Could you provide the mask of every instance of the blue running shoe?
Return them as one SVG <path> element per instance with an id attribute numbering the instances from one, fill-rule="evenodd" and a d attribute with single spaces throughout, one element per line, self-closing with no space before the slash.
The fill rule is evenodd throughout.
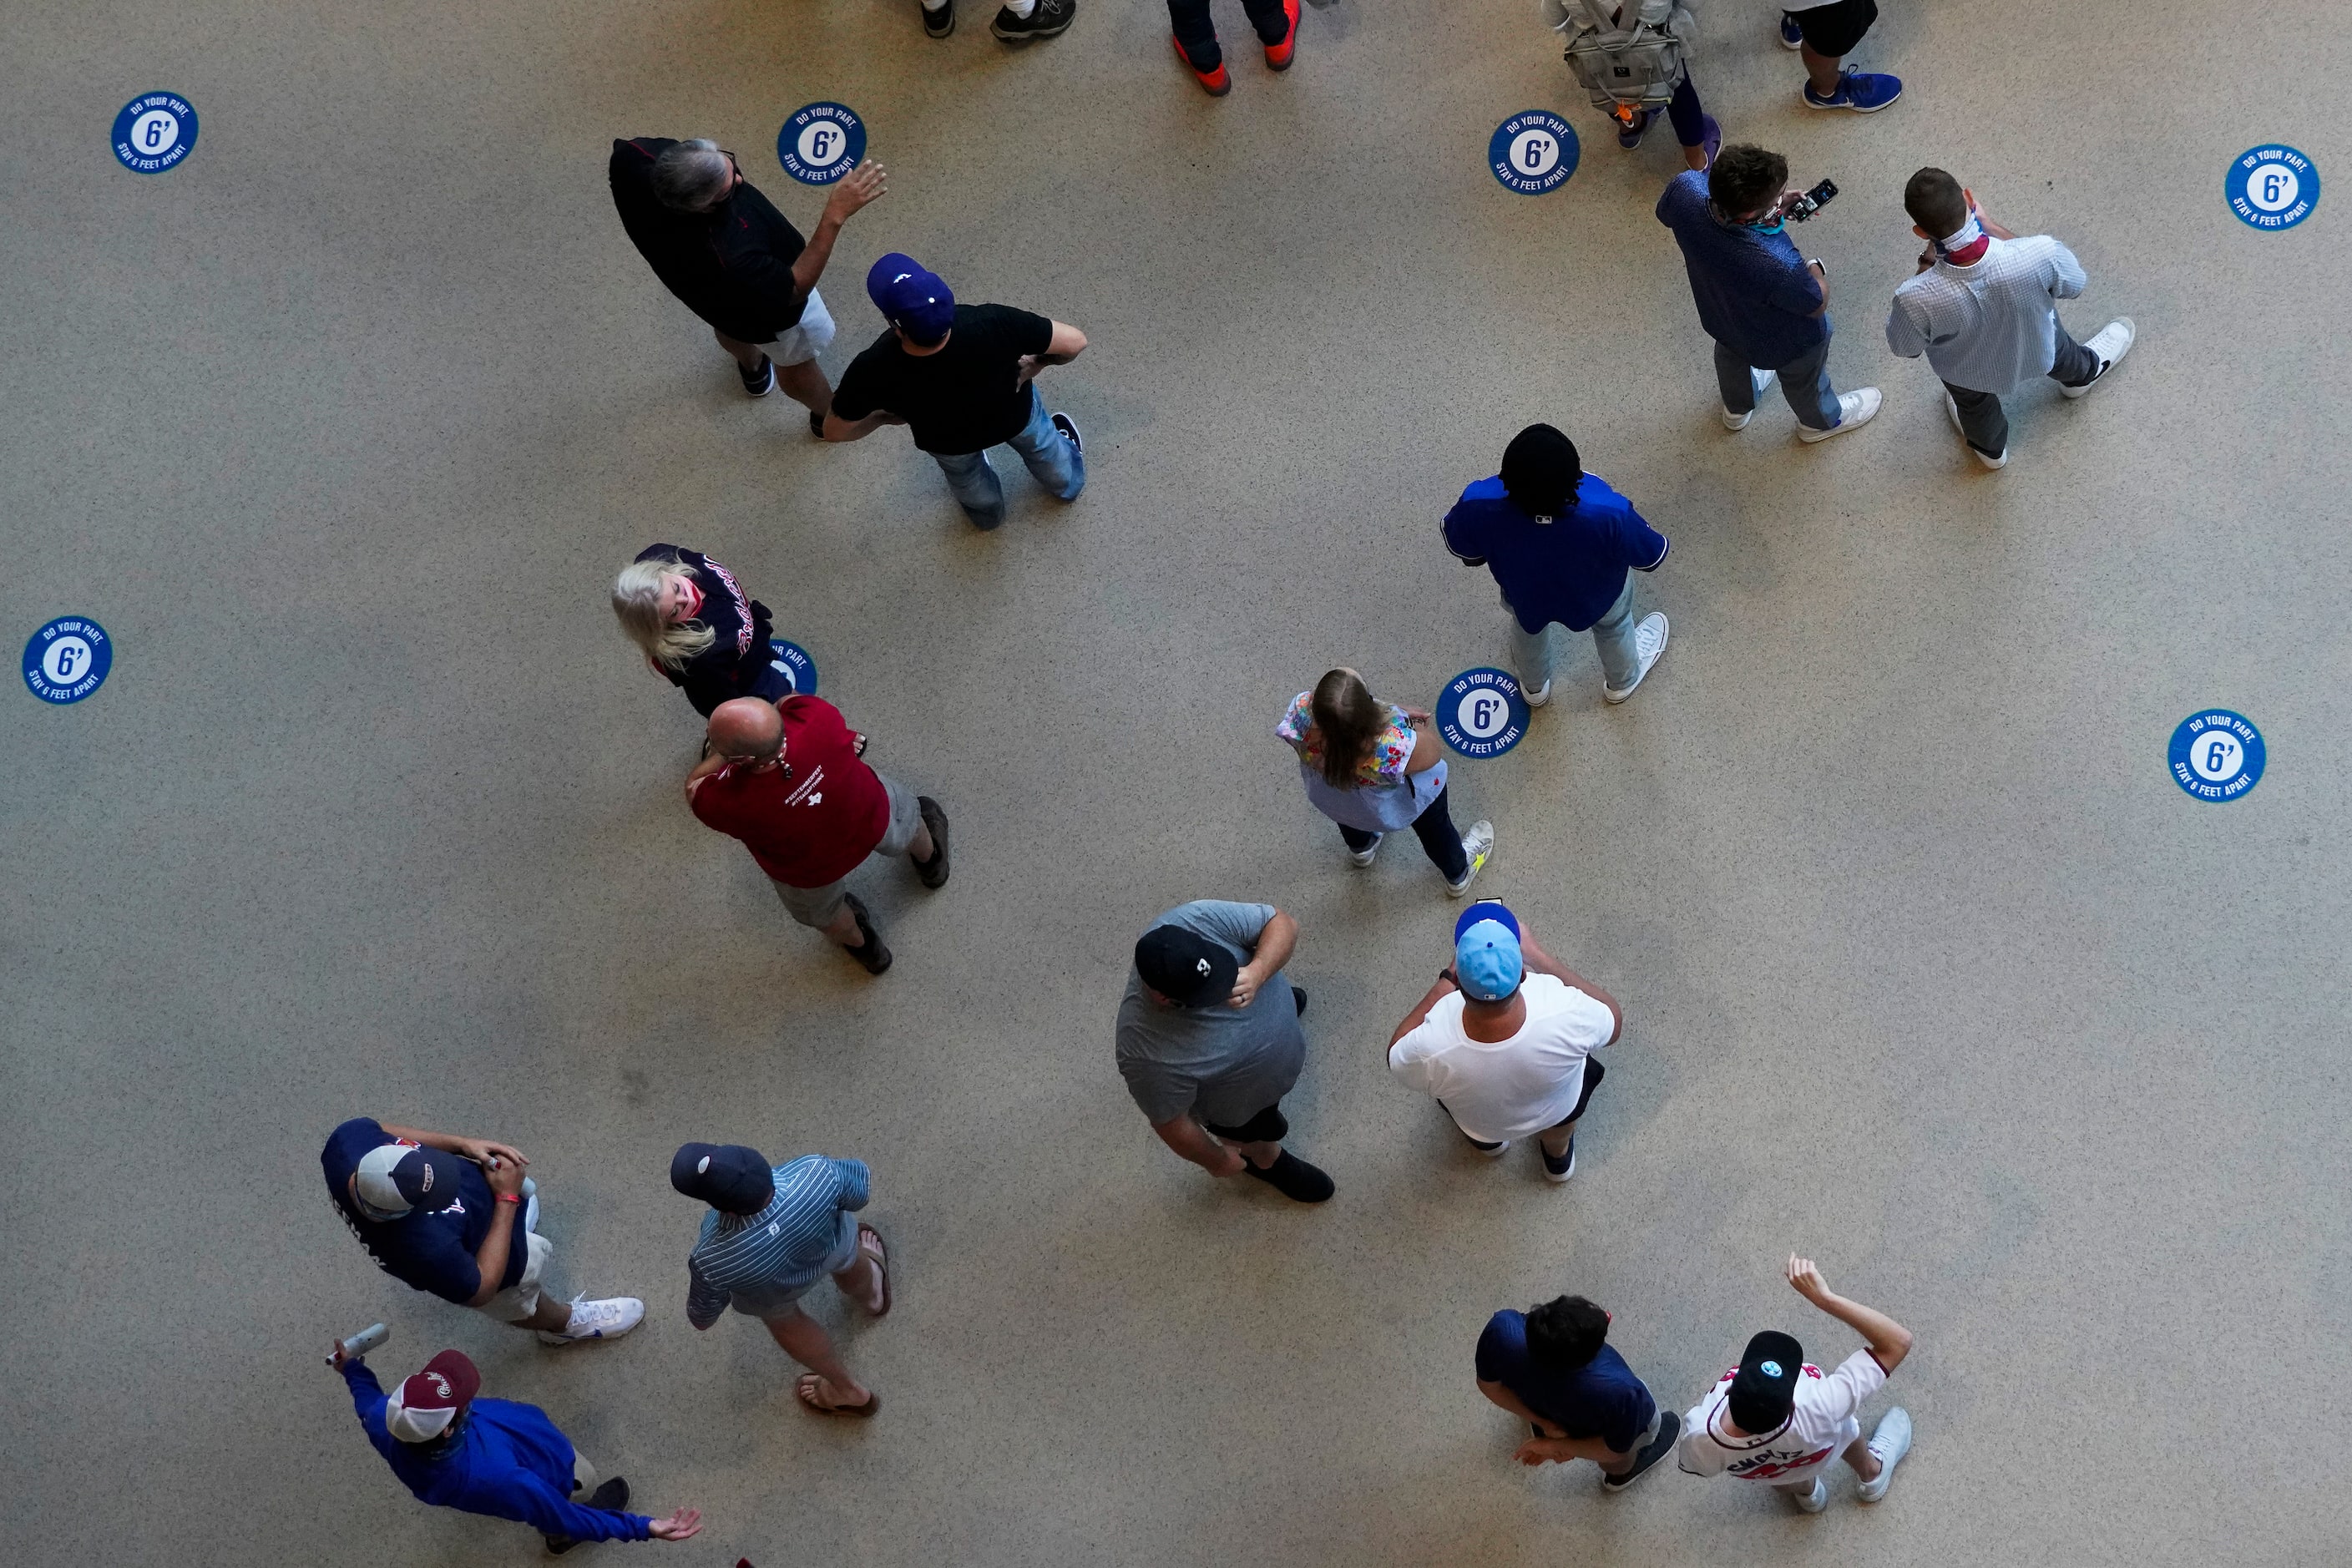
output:
<path id="1" fill-rule="evenodd" d="M 1874 112 L 1894 103 L 1901 95 L 1903 88 L 1900 79 L 1892 75 L 1849 70 L 1843 72 L 1836 90 L 1826 98 L 1816 94 L 1809 81 L 1801 90 L 1806 105 L 1816 110 L 1848 110 L 1864 113 Z"/>
<path id="2" fill-rule="evenodd" d="M 1801 50 L 1803 44 L 1803 35 L 1794 14 L 1783 11 L 1779 25 L 1779 40 L 1782 48 L 1793 51 Z"/>

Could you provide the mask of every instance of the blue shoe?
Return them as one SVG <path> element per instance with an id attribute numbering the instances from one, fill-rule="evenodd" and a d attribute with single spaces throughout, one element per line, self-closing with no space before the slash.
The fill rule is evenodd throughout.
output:
<path id="1" fill-rule="evenodd" d="M 1779 26 L 1779 40 L 1783 48 L 1792 51 L 1800 50 L 1803 44 L 1803 36 L 1800 26 L 1793 13 L 1782 12 Z"/>
<path id="2" fill-rule="evenodd" d="M 1650 110 L 1638 110 L 1630 124 L 1621 121 L 1616 141 L 1622 149 L 1632 150 L 1637 149 L 1644 138 L 1653 118 Z"/>
<path id="3" fill-rule="evenodd" d="M 1817 95 L 1809 81 L 1801 90 L 1805 105 L 1817 110 L 1848 110 L 1864 113 L 1874 112 L 1894 103 L 1904 90 L 1899 77 L 1849 69 L 1842 73 L 1837 90 L 1826 98 Z"/>

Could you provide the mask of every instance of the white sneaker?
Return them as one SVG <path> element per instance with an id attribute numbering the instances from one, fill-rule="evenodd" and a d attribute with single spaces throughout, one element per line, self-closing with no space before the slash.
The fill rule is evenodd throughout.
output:
<path id="1" fill-rule="evenodd" d="M 1468 868 L 1459 880 L 1448 884 L 1449 895 L 1457 899 L 1465 894 L 1492 854 L 1495 844 L 1495 830 L 1490 821 L 1480 820 L 1463 837 L 1464 848 L 1468 858 Z"/>
<path id="2" fill-rule="evenodd" d="M 1547 704 L 1552 698 L 1552 682 L 1548 678 L 1539 688 L 1532 689 L 1522 687 L 1522 695 L 1531 709 L 1539 708 Z"/>
<path id="3" fill-rule="evenodd" d="M 1722 411 L 1723 423 L 1727 429 L 1736 431 L 1744 429 L 1752 419 L 1756 406 L 1777 380 L 1777 371 L 1758 371 L 1751 368 L 1752 398 L 1750 410 L 1744 414 L 1735 414 L 1727 406 Z"/>
<path id="4" fill-rule="evenodd" d="M 1667 644 L 1669 628 L 1667 617 L 1662 612 L 1652 612 L 1636 626 L 1635 638 L 1638 664 L 1633 681 L 1623 689 L 1604 688 L 1604 700 L 1612 704 L 1623 702 L 1633 694 L 1663 653 Z"/>
<path id="5" fill-rule="evenodd" d="M 1855 428 L 1868 422 L 1880 409 L 1882 399 L 1880 390 L 1874 387 L 1865 387 L 1840 395 L 1840 423 L 1827 429 L 1817 430 L 1801 424 L 1796 430 L 1799 441 L 1808 444 L 1816 443 Z"/>
<path id="6" fill-rule="evenodd" d="M 1799 1510 L 1810 1514 L 1821 1513 L 1826 1508 L 1828 1500 L 1827 1489 L 1823 1479 L 1817 1477 L 1811 1489 L 1803 1493 L 1786 1494 Z"/>
<path id="7" fill-rule="evenodd" d="M 564 1330 L 558 1331 L 540 1331 L 537 1337 L 542 1343 L 558 1346 L 616 1338 L 627 1333 L 642 1321 L 646 1313 L 643 1301 L 630 1297 L 591 1300 L 577 1298 L 572 1303 L 572 1315 Z"/>
<path id="8" fill-rule="evenodd" d="M 1358 868 L 1368 868 L 1374 863 L 1383 835 L 1375 835 L 1373 843 L 1366 848 L 1360 850 L 1349 848 L 1348 852 L 1350 864 Z"/>
<path id="9" fill-rule="evenodd" d="M 2130 318 L 2123 317 L 2111 321 L 2084 345 L 2101 358 L 2100 369 L 2091 381 L 2078 386 L 2062 386 L 2061 391 L 2066 398 L 2076 399 L 2085 395 L 2105 378 L 2105 374 L 2125 358 L 2136 341 L 2136 325 Z"/>
<path id="10" fill-rule="evenodd" d="M 1955 429 L 1961 434 L 1964 446 L 1985 468 L 1998 469 L 2005 466 L 2009 460 L 2009 454 L 2006 448 L 1997 457 L 1988 456 L 1969 442 L 1956 402 L 1948 392 L 1945 401 L 1948 416 Z"/>
<path id="11" fill-rule="evenodd" d="M 1912 1442 L 1913 1429 L 1911 1418 L 1903 1407 L 1894 1407 L 1882 1418 L 1868 1444 L 1868 1451 L 1880 1461 L 1882 1468 L 1875 1479 L 1861 1483 L 1858 1491 L 1859 1501 L 1874 1504 L 1886 1495 L 1895 1467 L 1907 1453 Z"/>

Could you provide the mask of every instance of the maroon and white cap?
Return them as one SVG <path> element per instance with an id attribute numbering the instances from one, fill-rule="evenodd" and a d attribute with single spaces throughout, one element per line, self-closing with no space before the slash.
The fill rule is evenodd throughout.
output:
<path id="1" fill-rule="evenodd" d="M 443 1350 L 391 1394 L 384 1413 L 387 1430 L 399 1442 L 416 1444 L 432 1441 L 444 1434 L 478 1393 L 481 1378 L 474 1363 L 459 1350 Z"/>

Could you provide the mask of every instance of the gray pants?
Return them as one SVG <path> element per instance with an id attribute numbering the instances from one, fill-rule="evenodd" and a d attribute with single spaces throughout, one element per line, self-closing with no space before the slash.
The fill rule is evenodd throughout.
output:
<path id="1" fill-rule="evenodd" d="M 1776 371 L 1782 391 L 1801 424 L 1814 429 L 1832 429 L 1841 422 L 1839 399 L 1825 368 L 1831 341 L 1826 339 L 1801 356 L 1782 365 L 1756 367 Z M 1756 406 L 1751 371 L 1741 354 L 1719 342 L 1715 345 L 1715 364 L 1724 407 L 1735 416 L 1748 413 Z"/>
<path id="2" fill-rule="evenodd" d="M 1998 395 L 1944 384 L 1958 411 L 1962 432 L 1970 447 L 1996 458 L 2007 451 L 2010 426 Z M 2095 378 L 2099 369 L 2098 355 L 2071 338 L 2061 322 L 2056 327 L 2056 356 L 2046 376 L 2066 386 L 2080 386 Z"/>
<path id="3" fill-rule="evenodd" d="M 1632 683 L 1640 668 L 1635 642 L 1635 624 L 1633 615 L 1633 584 L 1630 572 L 1623 593 L 1591 629 L 1609 688 L 1621 690 Z M 1538 691 L 1551 680 L 1556 653 L 1556 636 L 1568 630 L 1554 621 L 1535 633 L 1526 632 L 1506 597 L 1503 603 L 1507 614 L 1513 667 L 1525 690 Z"/>

